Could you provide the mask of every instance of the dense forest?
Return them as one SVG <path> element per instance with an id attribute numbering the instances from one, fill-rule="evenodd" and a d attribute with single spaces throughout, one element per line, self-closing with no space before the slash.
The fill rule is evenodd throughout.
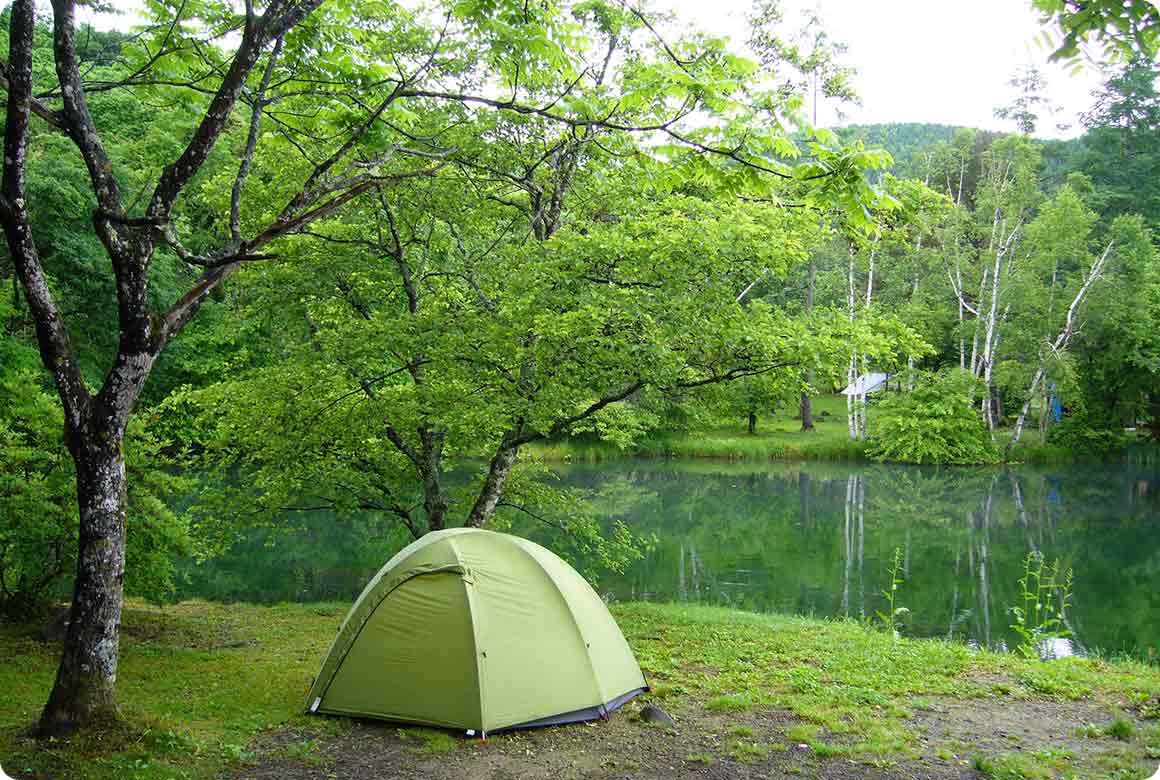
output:
<path id="1" fill-rule="evenodd" d="M 452 525 L 497 526 L 530 516 L 619 566 L 640 542 L 623 524 L 603 528 L 547 476 L 533 446 L 575 435 L 627 445 L 656 433 L 726 419 L 755 421 L 791 404 L 809 436 L 812 399 L 884 372 L 898 392 L 848 395 L 848 433 L 867 458 L 920 463 L 991 464 L 1039 444 L 1099 458 L 1160 432 L 1160 182 L 1160 101 L 1153 58 L 1127 55 L 1114 62 L 1076 141 L 1038 141 L 1034 78 L 1003 112 L 1012 133 L 923 125 L 814 128 L 802 90 L 835 102 L 857 97 L 825 36 L 781 38 L 772 4 L 755 13 L 748 57 L 711 35 L 676 36 L 662 19 L 620 3 L 459 3 L 436 15 L 389 5 L 272 0 L 259 11 L 215 3 L 149 4 L 150 20 L 134 31 L 99 31 L 77 22 L 74 3 L 60 0 L 44 15 L 25 0 L 5 10 L 6 151 L 0 211 L 8 242 L 0 273 L 0 604 L 7 613 L 35 611 L 74 579 L 73 620 L 44 728 L 68 730 L 111 702 L 122 591 L 164 598 L 179 556 L 213 556 L 249 528 L 293 523 L 301 511 L 376 512 L 410 538 Z"/>

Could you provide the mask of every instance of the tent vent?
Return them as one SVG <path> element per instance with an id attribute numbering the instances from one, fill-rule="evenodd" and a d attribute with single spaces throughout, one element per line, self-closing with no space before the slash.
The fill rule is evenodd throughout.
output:
<path id="1" fill-rule="evenodd" d="M 321 701 L 321 697 L 316 697 L 311 705 L 310 710 L 311 713 L 315 713 L 320 705 Z"/>

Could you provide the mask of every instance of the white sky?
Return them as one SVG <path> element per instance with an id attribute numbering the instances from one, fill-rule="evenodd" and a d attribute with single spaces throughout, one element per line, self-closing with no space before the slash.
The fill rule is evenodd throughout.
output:
<path id="1" fill-rule="evenodd" d="M 1062 110 L 1054 117 L 1040 120 L 1037 136 L 1068 137 L 1080 134 L 1077 116 L 1091 107 L 1091 93 L 1103 83 L 1099 71 L 1090 65 L 1077 75 L 1070 75 L 1063 67 L 1047 63 L 1049 51 L 1038 38 L 1044 30 L 1028 0 L 794 0 L 784 0 L 786 33 L 800 28 L 805 10 L 819 6 L 831 39 L 848 44 L 845 63 L 858 69 L 855 81 L 863 106 L 846 108 L 846 123 L 923 122 L 959 125 L 1009 131 L 1015 127 L 994 118 L 994 108 L 1008 103 L 1015 92 L 1006 84 L 1020 66 L 1035 63 L 1047 81 L 1046 95 Z M 658 4 L 706 31 L 727 36 L 740 45 L 748 38 L 745 18 L 752 0 L 656 0 Z M 818 116 L 819 124 L 832 124 L 835 119 L 822 103 Z M 1054 128 L 1060 122 L 1073 126 L 1062 133 Z"/>
<path id="2" fill-rule="evenodd" d="M 858 69 L 855 81 L 863 106 L 845 108 L 845 123 L 926 122 L 1011 131 L 1014 125 L 994 119 L 994 108 L 1009 103 L 1015 92 L 1006 84 L 1019 67 L 1034 62 L 1047 80 L 1047 96 L 1061 110 L 1055 117 L 1041 117 L 1036 135 L 1068 138 L 1080 133 L 1077 117 L 1092 105 L 1091 93 L 1103 82 L 1098 69 L 1089 65 L 1077 76 L 1047 62 L 1049 52 L 1038 38 L 1044 30 L 1028 0 L 784 0 L 786 36 L 800 27 L 804 10 L 818 6 L 832 39 L 849 45 L 845 63 Z M 679 19 L 710 33 L 727 36 L 741 48 L 748 36 L 745 18 L 753 0 L 652 0 L 653 7 L 672 10 Z M 128 11 L 127 15 L 92 19 L 99 27 L 131 25 L 141 0 L 115 0 L 115 5 Z M 818 114 L 819 125 L 836 124 L 833 107 L 822 102 Z M 1056 123 L 1070 124 L 1070 130 L 1057 131 Z M 90 16 L 82 5 L 81 16 Z"/>

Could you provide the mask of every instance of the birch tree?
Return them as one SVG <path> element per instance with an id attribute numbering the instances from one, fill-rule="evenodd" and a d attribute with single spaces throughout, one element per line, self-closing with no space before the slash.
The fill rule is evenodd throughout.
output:
<path id="1" fill-rule="evenodd" d="M 998 423 L 993 381 L 1003 327 L 1011 309 L 1006 295 L 1016 264 L 1019 238 L 1039 197 L 1036 185 L 1037 151 L 1025 138 L 1010 136 L 995 143 L 985 155 L 975 214 L 974 235 L 958 244 L 966 251 L 962 263 L 957 255 L 954 270 L 947 268 L 947 275 L 962 318 L 967 313 L 974 316 L 969 362 L 966 358 L 965 344 L 960 341 L 960 359 L 972 373 L 983 380 L 983 398 L 980 403 L 981 413 L 989 429 L 994 430 Z M 962 281 L 972 268 L 980 280 L 969 292 Z"/>
<path id="2" fill-rule="evenodd" d="M 1079 309 L 1092 286 L 1100 277 L 1113 248 L 1113 243 L 1109 242 L 1103 252 L 1098 255 L 1084 275 L 1080 285 L 1067 310 L 1063 327 L 1058 334 L 1046 347 L 1052 355 L 1057 355 L 1066 349 L 1077 327 L 1077 318 Z M 1027 413 L 1045 374 L 1046 353 L 1041 350 L 1038 365 L 1033 375 L 1027 398 L 1016 421 L 1011 442 L 1008 446 L 1008 452 L 1021 438 Z"/>

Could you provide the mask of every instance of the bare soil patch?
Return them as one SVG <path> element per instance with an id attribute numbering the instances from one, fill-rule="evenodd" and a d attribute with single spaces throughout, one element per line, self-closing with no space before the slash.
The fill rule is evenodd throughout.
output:
<path id="1" fill-rule="evenodd" d="M 922 739 L 937 744 L 957 742 L 969 744 L 980 753 L 992 753 L 1027 748 L 1041 749 L 1047 746 L 1081 752 L 1090 750 L 1099 743 L 1076 734 L 1077 729 L 1089 724 L 1104 724 L 1112 719 L 1105 707 L 1089 701 L 1026 700 L 1002 698 L 985 699 L 939 701 L 916 717 L 916 726 L 925 732 Z"/>
<path id="2" fill-rule="evenodd" d="M 1109 722 L 1112 711 L 1098 703 L 996 697 L 972 700 L 940 699 L 929 702 L 913 718 L 914 750 L 889 760 L 856 760 L 844 757 L 823 757 L 788 738 L 788 731 L 802 722 L 786 711 L 760 708 L 742 712 L 716 712 L 695 707 L 682 707 L 676 731 L 640 722 L 636 704 L 630 705 L 606 721 L 492 735 L 485 742 L 449 732 L 422 731 L 374 721 L 347 721 L 338 729 L 332 723 L 274 732 L 260 745 L 258 762 L 238 769 L 234 780 L 303 780 L 311 778 L 430 780 L 632 780 L 648 778 L 702 779 L 815 778 L 822 780 L 975 780 L 984 776 L 973 768 L 973 756 L 1054 750 L 1073 753 L 1074 767 L 1092 767 L 1110 743 L 1083 737 L 1076 731 L 1085 725 Z"/>
<path id="3" fill-rule="evenodd" d="M 338 736 L 326 736 L 320 729 L 286 730 L 271 735 L 262 746 L 259 763 L 239 769 L 235 780 L 296 780 L 308 778 L 470 780 L 628 780 L 648 778 L 706 779 L 813 778 L 828 780 L 898 780 L 914 778 L 945 780 L 980 777 L 962 764 L 914 759 L 878 766 L 845 758 L 823 758 L 788 741 L 785 731 L 797 721 L 789 714 L 775 709 L 726 714 L 710 712 L 682 719 L 676 732 L 639 722 L 634 706 L 614 714 L 608 721 L 499 734 L 482 741 L 456 736 L 456 742 L 445 752 L 432 752 L 413 732 L 392 724 L 363 721 L 351 722 Z M 739 726 L 747 726 L 753 733 L 741 738 L 731 732 Z M 308 756 L 294 755 L 302 744 L 315 744 Z M 741 757 L 735 756 L 737 743 L 755 747 Z"/>

